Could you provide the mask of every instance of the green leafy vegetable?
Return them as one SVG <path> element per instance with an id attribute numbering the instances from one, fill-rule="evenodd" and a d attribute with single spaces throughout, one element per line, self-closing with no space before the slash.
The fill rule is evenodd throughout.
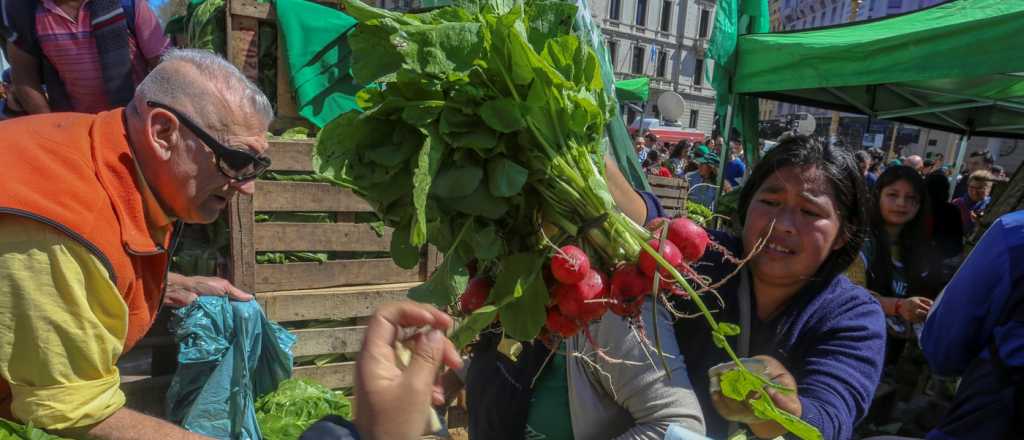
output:
<path id="1" fill-rule="evenodd" d="M 351 403 L 341 392 L 331 390 L 315 382 L 305 379 L 289 379 L 280 383 L 278 389 L 257 399 L 255 405 L 257 421 L 264 439 L 271 440 L 295 440 L 311 425 L 322 417 L 334 414 L 347 418 L 351 418 Z"/>
<path id="2" fill-rule="evenodd" d="M 34 427 L 30 423 L 26 425 L 22 425 L 15 422 L 0 418 L 0 440 L 67 440 L 63 438 L 49 434 L 42 430 Z"/>
<path id="3" fill-rule="evenodd" d="M 805 440 L 823 439 L 822 435 L 817 429 L 800 419 L 775 407 L 770 397 L 764 390 L 764 386 L 777 386 L 754 374 L 743 374 L 747 370 L 739 369 L 733 369 L 723 373 L 720 379 L 720 384 L 723 395 L 734 400 L 743 401 L 750 405 L 754 412 L 755 416 L 765 420 L 772 420 L 778 423 L 795 435 Z"/>

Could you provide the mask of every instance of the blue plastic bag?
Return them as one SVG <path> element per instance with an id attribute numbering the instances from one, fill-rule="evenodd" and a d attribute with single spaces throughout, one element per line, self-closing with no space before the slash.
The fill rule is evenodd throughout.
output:
<path id="1" fill-rule="evenodd" d="M 171 324 L 179 344 L 178 367 L 167 394 L 167 419 L 190 431 L 218 439 L 231 440 L 258 440 L 262 438 L 255 416 L 254 402 L 259 396 L 274 391 L 280 382 L 291 376 L 293 358 L 291 350 L 296 337 L 282 327 L 268 320 L 256 301 L 240 302 L 217 296 L 201 296 L 189 306 L 176 310 Z"/>

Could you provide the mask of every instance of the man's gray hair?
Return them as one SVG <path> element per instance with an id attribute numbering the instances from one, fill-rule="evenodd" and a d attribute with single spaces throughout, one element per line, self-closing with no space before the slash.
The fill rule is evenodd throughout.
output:
<path id="1" fill-rule="evenodd" d="M 190 115 L 207 124 L 223 128 L 222 119 L 217 117 L 220 111 L 241 110 L 246 113 L 262 118 L 268 126 L 274 116 L 271 104 L 262 91 L 233 65 L 220 56 L 210 51 L 195 49 L 171 49 L 162 57 L 161 62 L 143 81 L 136 89 L 136 100 L 160 102 L 169 105 L 191 108 Z M 184 74 L 182 70 L 173 66 L 183 63 L 194 70 L 194 75 Z M 208 84 L 197 84 L 197 81 L 204 81 Z"/>

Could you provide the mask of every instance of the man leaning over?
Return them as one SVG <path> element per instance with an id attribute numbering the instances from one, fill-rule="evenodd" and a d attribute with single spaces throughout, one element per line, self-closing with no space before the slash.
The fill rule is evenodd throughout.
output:
<path id="1" fill-rule="evenodd" d="M 182 223 L 211 223 L 236 192 L 253 193 L 255 179 L 269 164 L 265 134 L 273 114 L 265 96 L 233 66 L 209 51 L 170 51 L 159 66 L 146 78 L 127 107 L 97 114 L 52 114 L 26 117 L 0 123 L 0 154 L 7 164 L 0 193 L 0 414 L 67 436 L 106 439 L 160 439 L 199 438 L 171 424 L 126 409 L 115 362 L 147 333 L 171 283 L 179 304 L 189 302 L 188 293 L 229 294 L 240 299 L 252 299 L 221 280 L 193 280 L 167 273 L 174 233 Z"/>

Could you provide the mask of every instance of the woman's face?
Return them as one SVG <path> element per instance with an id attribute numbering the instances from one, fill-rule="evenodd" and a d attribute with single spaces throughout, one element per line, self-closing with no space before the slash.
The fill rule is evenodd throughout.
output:
<path id="1" fill-rule="evenodd" d="M 757 281 L 781 288 L 792 288 L 794 293 L 813 276 L 832 251 L 841 248 L 846 240 L 838 238 L 841 225 L 831 186 L 815 166 L 796 167 L 792 166 L 778 170 L 765 181 L 756 192 L 747 210 L 743 234 L 744 256 L 749 254 L 759 239 L 768 236 L 767 245 L 750 262 L 753 275 Z"/>
<path id="2" fill-rule="evenodd" d="M 887 225 L 894 226 L 901 226 L 911 221 L 917 214 L 920 208 L 920 197 L 914 190 L 911 184 L 905 180 L 899 180 L 881 189 L 880 193 L 879 206 L 882 218 Z"/>

